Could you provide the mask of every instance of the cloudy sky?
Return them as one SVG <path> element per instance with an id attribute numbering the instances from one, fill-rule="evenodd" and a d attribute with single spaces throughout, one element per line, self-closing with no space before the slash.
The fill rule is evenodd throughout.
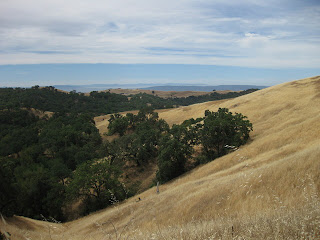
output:
<path id="1" fill-rule="evenodd" d="M 0 86 L 72 84 L 105 83 L 162 82 L 201 82 L 207 84 L 228 82 L 230 84 L 252 83 L 270 85 L 282 82 L 320 74 L 320 0 L 314 0 L 193 0 L 35 0 L 0 0 Z M 97 77 L 95 71 L 99 62 Z M 199 72 L 191 74 L 190 69 Z"/>

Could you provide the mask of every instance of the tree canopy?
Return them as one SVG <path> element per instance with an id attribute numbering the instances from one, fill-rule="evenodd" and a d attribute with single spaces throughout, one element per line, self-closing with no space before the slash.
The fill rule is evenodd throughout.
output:
<path id="1" fill-rule="evenodd" d="M 235 146 L 237 147 L 243 144 L 248 140 L 249 136 L 249 132 L 252 131 L 252 125 L 246 117 L 239 113 L 232 114 L 227 108 L 218 108 L 220 109 L 216 112 L 205 111 L 205 116 L 203 120 L 203 125 L 201 131 L 201 141 L 205 155 L 209 158 L 219 157 L 225 154 L 227 151 L 226 145 Z"/>
<path id="2" fill-rule="evenodd" d="M 119 178 L 121 174 L 119 167 L 113 164 L 106 158 L 97 160 L 96 159 L 88 161 L 79 165 L 72 175 L 70 182 L 67 189 L 67 194 L 68 198 L 72 200 L 77 199 L 83 199 L 85 203 L 85 208 L 83 212 L 87 213 L 110 205 L 110 200 L 114 197 L 119 200 L 123 200 L 125 196 L 125 190 L 123 189 Z"/>
<path id="3" fill-rule="evenodd" d="M 58 90 L 51 86 L 44 87 L 35 86 L 31 88 L 0 88 L 0 110 L 7 109 L 28 108 L 32 108 L 45 111 L 68 113 L 88 113 L 92 115 L 96 115 L 107 114 L 125 111 L 142 109 L 150 106 L 154 109 L 158 109 L 171 108 L 175 106 L 186 106 L 192 104 L 209 101 L 225 99 L 237 97 L 258 90 L 256 89 L 251 89 L 239 92 L 230 92 L 225 94 L 221 94 L 216 92 L 200 96 L 193 96 L 178 98 L 161 98 L 151 94 L 141 93 L 128 96 L 107 92 L 100 92 L 94 91 L 87 95 L 73 91 L 69 92 L 69 93 Z"/>
<path id="4" fill-rule="evenodd" d="M 234 114 L 226 108 L 219 108 L 218 112 L 212 112 L 206 109 L 204 118 L 192 119 L 186 120 L 180 125 L 174 125 L 167 134 L 162 138 L 159 150 L 157 179 L 161 182 L 165 182 L 180 175 L 186 171 L 186 164 L 188 159 L 192 158 L 193 146 L 197 145 L 201 146 L 202 150 L 198 159 L 195 164 L 203 163 L 214 160 L 216 158 L 227 154 L 230 150 L 229 146 L 238 147 L 241 145 L 246 143 L 249 138 L 249 134 L 252 129 L 252 125 L 246 117 L 239 113 Z"/>

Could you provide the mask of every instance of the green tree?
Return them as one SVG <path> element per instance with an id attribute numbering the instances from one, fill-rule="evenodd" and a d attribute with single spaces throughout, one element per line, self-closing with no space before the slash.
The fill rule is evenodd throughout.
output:
<path id="1" fill-rule="evenodd" d="M 16 202 L 17 204 L 15 212 L 24 216 L 36 218 L 41 220 L 40 214 L 43 214 L 45 216 L 52 216 L 49 211 L 51 207 L 49 202 L 46 201 L 47 195 L 51 187 L 50 172 L 43 166 L 39 164 L 33 163 L 34 164 L 22 165 L 16 167 L 14 172 L 16 180 L 16 184 L 19 191 L 16 197 Z M 54 209 L 57 210 L 61 212 L 61 209 Z"/>
<path id="2" fill-rule="evenodd" d="M 227 108 L 219 108 L 218 112 L 211 112 L 207 109 L 205 112 L 203 127 L 201 130 L 201 144 L 202 144 L 204 153 L 208 158 L 213 159 L 216 157 L 219 157 L 227 153 L 228 149 L 227 150 L 226 145 L 236 146 L 237 147 L 243 144 L 248 140 L 250 131 L 252 131 L 252 125 L 249 120 L 245 119 L 248 118 L 239 113 L 232 114 Z"/>
<path id="3" fill-rule="evenodd" d="M 187 161 L 190 157 L 192 153 L 192 149 L 191 145 L 186 144 L 180 141 L 176 138 L 169 134 L 166 134 L 162 139 L 160 145 L 158 159 L 158 170 L 156 176 L 158 181 L 162 183 L 166 182 L 174 178 L 179 176 L 185 172 L 185 165 Z"/>
<path id="4" fill-rule="evenodd" d="M 174 124 L 170 130 L 169 133 L 176 139 L 182 143 L 188 146 L 193 146 L 197 144 L 198 142 L 198 130 L 199 126 L 195 124 L 191 125 L 192 124 L 186 124 L 186 122 L 182 123 L 184 124 L 178 125 Z"/>
<path id="5" fill-rule="evenodd" d="M 136 116 L 136 121 L 139 122 L 143 122 L 147 121 L 151 123 L 156 123 L 154 122 L 158 121 L 159 117 L 157 112 L 154 112 L 154 109 L 151 107 L 145 107 L 141 109 Z"/>
<path id="6" fill-rule="evenodd" d="M 126 125 L 120 128 L 123 134 L 120 138 L 115 140 L 110 144 L 106 144 L 106 149 L 111 157 L 112 161 L 118 160 L 123 161 L 135 161 L 138 166 L 140 166 L 157 156 L 159 140 L 164 132 L 168 132 L 169 128 L 168 124 L 162 119 L 159 120 L 158 114 L 154 112 L 152 108 L 148 107 L 140 110 L 137 115 L 129 113 L 124 117 L 119 114 L 110 115 L 109 133 L 121 131 L 119 130 L 113 130 L 120 125 L 116 122 L 125 119 Z M 124 134 L 125 131 L 128 134 Z"/>
<path id="7" fill-rule="evenodd" d="M 101 159 L 89 161 L 78 166 L 74 173 L 70 182 L 67 189 L 67 193 L 70 200 L 82 198 L 86 204 L 86 212 L 100 209 L 109 205 L 112 197 L 115 196 L 118 200 L 122 200 L 124 197 L 124 192 L 121 184 L 119 179 L 121 172 L 118 166 L 111 164 L 108 159 Z"/>
<path id="8" fill-rule="evenodd" d="M 0 185 L 0 213 L 1 213 L 7 216 L 10 216 L 14 214 L 17 206 L 16 197 L 18 191 L 16 185 L 15 187 L 15 183 L 14 172 L 15 164 L 13 160 L 9 158 L 0 157 L 0 180 L 1 178 Z"/>
<path id="9" fill-rule="evenodd" d="M 113 134 L 117 133 L 121 136 L 123 136 L 126 132 L 128 128 L 129 124 L 129 119 L 126 117 L 119 114 L 115 114 L 110 116 L 108 128 L 109 130 L 109 135 L 113 135 Z"/>
<path id="10" fill-rule="evenodd" d="M 88 160 L 99 157 L 99 149 L 102 142 L 101 137 L 98 132 L 91 117 L 87 115 L 77 114 L 73 115 L 61 114 L 56 114 L 47 121 L 39 136 L 39 141 L 46 151 L 48 157 L 56 158 L 60 158 L 71 170 L 75 169 L 77 165 Z"/>

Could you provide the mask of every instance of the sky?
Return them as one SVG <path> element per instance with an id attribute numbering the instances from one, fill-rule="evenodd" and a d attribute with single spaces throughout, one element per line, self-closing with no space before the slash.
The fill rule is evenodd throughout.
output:
<path id="1" fill-rule="evenodd" d="M 114 0 L 0 0 L 0 86 L 21 86 L 71 84 L 78 85 L 103 83 L 107 84 L 116 83 L 128 84 L 133 83 L 178 83 L 219 85 L 220 84 L 241 84 L 272 85 L 311 76 L 320 75 L 320 0 L 227 0 Z"/>

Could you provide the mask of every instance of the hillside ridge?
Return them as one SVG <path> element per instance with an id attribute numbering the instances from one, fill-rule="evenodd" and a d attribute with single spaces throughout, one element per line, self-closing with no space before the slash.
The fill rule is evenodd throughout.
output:
<path id="1" fill-rule="evenodd" d="M 320 141 L 319 137 L 320 121 L 320 76 L 285 83 L 254 92 L 234 99 L 202 103 L 161 112 L 158 115 L 170 124 L 180 123 L 184 120 L 203 116 L 205 110 L 215 111 L 220 107 L 229 108 L 231 112 L 238 112 L 244 114 L 254 124 L 250 142 L 236 151 L 200 167 L 185 175 L 160 187 L 160 194 L 156 193 L 155 187 L 140 194 L 141 201 L 137 202 L 137 197 L 131 198 L 122 203 L 74 221 L 63 224 L 54 224 L 17 217 L 9 219 L 7 225 L 1 224 L 1 229 L 5 228 L 18 239 L 27 232 L 32 240 L 49 234 L 52 239 L 99 239 L 109 238 L 118 239 L 120 234 L 129 239 L 207 239 L 230 239 L 236 235 L 250 239 L 260 239 L 268 237 L 282 239 L 300 239 L 304 236 L 313 238 L 317 237 L 320 229 L 317 223 L 320 212 L 320 158 Z M 26 222 L 22 227 L 16 222 Z"/>
<path id="2" fill-rule="evenodd" d="M 268 86 L 245 85 L 221 85 L 215 86 L 190 84 L 186 85 L 176 84 L 168 84 L 164 85 L 156 84 L 141 84 L 101 84 L 79 85 L 54 85 L 54 87 L 68 92 L 75 91 L 84 93 L 88 93 L 92 91 L 104 91 L 121 89 L 128 90 L 150 90 L 173 91 L 199 91 L 210 92 L 214 89 L 223 91 L 227 90 L 228 91 L 235 91 L 246 90 L 252 88 L 256 88 L 260 89 L 265 88 Z"/>

